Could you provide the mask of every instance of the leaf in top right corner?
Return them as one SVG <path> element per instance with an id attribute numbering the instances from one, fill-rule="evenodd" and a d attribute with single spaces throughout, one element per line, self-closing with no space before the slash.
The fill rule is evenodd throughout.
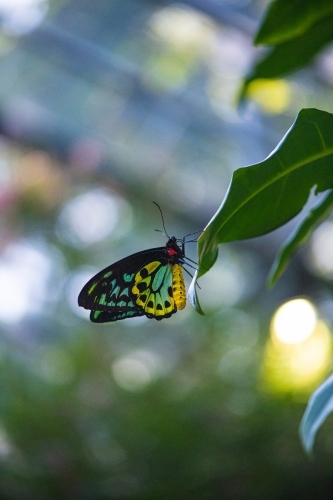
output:
<path id="1" fill-rule="evenodd" d="M 269 6 L 255 39 L 255 44 L 277 45 L 293 38 L 295 38 L 307 32 L 311 26 L 324 17 L 333 12 L 333 2 L 330 0 L 274 0 Z"/>

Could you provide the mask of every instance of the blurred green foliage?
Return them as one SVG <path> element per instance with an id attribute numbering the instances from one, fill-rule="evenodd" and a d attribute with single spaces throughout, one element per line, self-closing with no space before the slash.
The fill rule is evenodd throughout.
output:
<path id="1" fill-rule="evenodd" d="M 271 79 L 278 78 L 299 70 L 316 61 L 316 57 L 331 44 L 333 38 L 332 3 L 328 0 L 320 0 L 314 4 L 311 0 L 302 1 L 296 0 L 273 0 L 268 6 L 263 20 L 255 37 L 255 43 L 269 46 L 268 50 L 261 59 L 254 64 L 249 75 L 245 78 L 241 93 L 241 99 L 244 99 L 252 82 L 257 79 Z"/>

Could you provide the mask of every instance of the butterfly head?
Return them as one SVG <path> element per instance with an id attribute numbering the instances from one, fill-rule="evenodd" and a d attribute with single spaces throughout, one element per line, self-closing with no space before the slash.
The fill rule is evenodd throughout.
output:
<path id="1" fill-rule="evenodd" d="M 170 236 L 168 241 L 166 245 L 166 249 L 168 256 L 172 257 L 175 256 L 183 257 L 184 255 L 184 244 L 183 240 L 179 239 L 178 239 L 174 236 Z M 179 242 L 181 242 L 182 246 L 180 247 L 178 243 Z"/>

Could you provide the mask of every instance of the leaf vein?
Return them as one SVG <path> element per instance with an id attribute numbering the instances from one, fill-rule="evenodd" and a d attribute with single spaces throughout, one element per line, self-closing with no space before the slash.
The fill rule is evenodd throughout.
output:
<path id="1" fill-rule="evenodd" d="M 313 121 L 309 122 L 312 123 L 315 127 L 317 129 L 318 135 L 322 143 L 324 149 L 328 148 L 327 147 L 320 129 L 318 126 L 319 125 L 315 122 L 311 122 Z"/>

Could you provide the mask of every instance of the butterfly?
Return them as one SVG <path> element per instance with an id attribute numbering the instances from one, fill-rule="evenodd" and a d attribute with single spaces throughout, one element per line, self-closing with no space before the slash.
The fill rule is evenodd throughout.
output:
<path id="1" fill-rule="evenodd" d="M 183 266 L 185 262 L 185 243 L 193 240 L 178 239 L 174 236 L 168 236 L 168 240 L 165 246 L 142 251 L 129 256 L 105 268 L 88 281 L 79 294 L 78 305 L 91 310 L 90 320 L 96 323 L 113 322 L 119 320 L 141 316 L 145 316 L 159 320 L 170 317 L 179 310 L 183 309 L 186 304 L 186 294 L 183 273 Z"/>

